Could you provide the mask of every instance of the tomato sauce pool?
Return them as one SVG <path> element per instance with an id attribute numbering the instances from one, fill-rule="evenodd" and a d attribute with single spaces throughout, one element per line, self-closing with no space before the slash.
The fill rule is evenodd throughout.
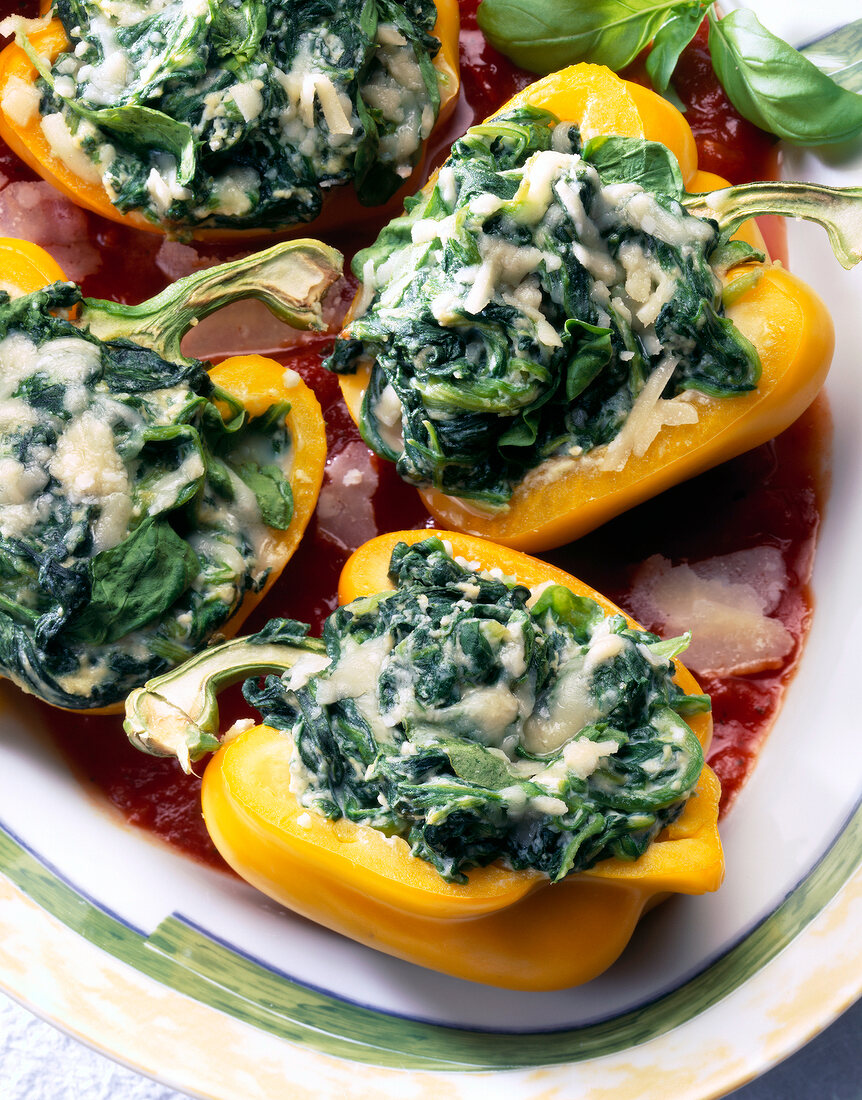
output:
<path id="1" fill-rule="evenodd" d="M 750 771 L 781 703 L 782 694 L 800 656 L 812 612 L 808 583 L 825 493 L 830 418 L 822 397 L 794 426 L 774 440 L 635 509 L 587 537 L 545 556 L 626 607 L 637 566 L 656 553 L 678 563 L 765 545 L 780 550 L 789 580 L 775 614 L 793 637 L 793 649 L 778 668 L 752 675 L 699 678 L 712 697 L 716 732 L 708 759 L 723 783 L 723 808 L 727 809 Z M 198 778 L 184 775 L 175 762 L 146 756 L 128 746 L 120 719 L 60 713 L 40 704 L 40 717 L 75 771 L 129 821 L 200 860 L 223 867 L 200 819 Z M 683 55 L 674 81 L 697 139 L 701 166 L 735 181 L 773 176 L 777 167 L 772 140 L 736 114 L 711 71 L 705 33 L 700 33 Z M 288 616 L 310 622 L 315 633 L 335 606 L 337 579 L 348 552 L 313 519 L 304 540 L 265 603 L 247 622 L 248 630 L 258 629 L 269 616 Z M 490 47 L 479 32 L 475 16 L 478 0 L 461 0 L 462 94 L 453 118 L 433 140 L 428 167 L 440 163 L 453 139 L 533 79 Z M 85 294 L 137 302 L 161 289 L 168 280 L 155 261 L 161 240 L 85 213 L 89 239 L 102 256 L 98 271 L 83 280 Z M 315 389 L 326 419 L 330 461 L 360 438 L 341 400 L 336 379 L 320 366 L 331 342 L 320 339 L 279 355 Z M 432 525 L 416 492 L 399 481 L 390 465 L 373 460 L 380 481 L 373 497 L 374 525 L 380 531 Z M 0 143 L 0 172 L 6 181 L 34 180 L 34 174 Z M 351 242 L 342 238 L 330 242 L 348 252 L 374 238 L 377 228 L 372 219 Z M 221 707 L 227 725 L 243 711 L 236 692 Z M 36 14 L 36 4 L 1 3 L 0 13 Z M 783 239 L 770 226 L 767 239 L 774 256 L 783 257 Z M 208 256 L 235 256 L 236 247 L 207 248 Z M 642 78 L 636 66 L 627 76 Z"/>

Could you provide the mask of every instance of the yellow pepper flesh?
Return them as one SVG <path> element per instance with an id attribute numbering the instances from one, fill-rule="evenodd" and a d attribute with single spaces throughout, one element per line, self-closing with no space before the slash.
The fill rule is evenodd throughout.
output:
<path id="1" fill-rule="evenodd" d="M 272 359 L 257 355 L 239 355 L 231 357 L 212 367 L 208 372 L 214 383 L 243 403 L 251 416 L 261 415 L 272 405 L 284 399 L 291 403 L 285 420 L 292 446 L 282 460 L 285 475 L 291 486 L 294 510 L 289 527 L 283 531 L 273 529 L 266 549 L 270 572 L 260 591 L 247 593 L 237 612 L 219 631 L 227 637 L 233 637 L 247 617 L 266 596 L 297 548 L 315 509 L 323 478 L 327 449 L 325 426 L 319 402 L 314 393 L 294 371 L 286 371 L 283 365 Z"/>
<path id="2" fill-rule="evenodd" d="M 0 136 L 17 156 L 74 203 L 113 221 L 150 233 L 165 233 L 167 229 L 137 211 L 123 213 L 114 206 L 101 182 L 82 178 L 53 149 L 41 128 L 41 115 L 36 111 L 28 118 L 3 108 L 4 98 L 18 80 L 31 87 L 38 78 L 38 72 L 22 48 L 12 42 L 0 55 Z M 460 20 L 457 0 L 435 0 L 437 19 L 433 32 L 442 44 L 433 64 L 439 77 L 440 105 L 436 126 L 445 121 L 454 111 L 460 87 L 459 68 L 459 40 Z M 352 188 L 335 188 L 325 199 L 321 213 L 312 224 L 318 233 L 368 220 L 369 208 L 360 204 Z M 55 18 L 46 27 L 33 31 L 28 38 L 37 53 L 51 62 L 70 45 L 62 23 Z M 274 236 L 271 227 L 237 229 L 201 228 L 182 234 L 200 240 L 242 240 Z M 388 202 L 375 210 L 375 216 L 394 216 L 415 188 L 422 169 L 421 159 L 412 175 Z M 307 235 L 309 222 L 277 231 L 279 236 Z M 51 11 L 52 1 L 43 2 L 41 8 L 43 15 Z"/>
<path id="3" fill-rule="evenodd" d="M 357 941 L 400 958 L 465 979 L 514 989 L 549 990 L 578 985 L 598 975 L 621 955 L 641 914 L 669 892 L 694 894 L 717 889 L 723 876 L 723 859 L 717 828 L 719 784 L 706 766 L 682 814 L 635 863 L 608 860 L 552 886 L 537 872 L 507 870 L 497 865 L 471 870 L 467 885 L 448 883 L 429 865 L 411 855 L 405 840 L 387 837 L 369 826 L 331 820 L 304 808 L 290 792 L 290 737 L 259 725 L 225 744 L 207 765 L 202 786 L 202 807 L 210 836 L 229 864 L 252 885 L 300 914 Z M 360 548 L 345 565 L 338 592 L 342 602 L 390 588 L 387 570 L 391 550 L 398 541 L 415 542 L 433 533 L 450 540 L 455 552 L 532 585 L 551 580 L 598 601 L 607 612 L 617 611 L 614 605 L 564 572 L 537 560 L 478 539 L 448 532 L 409 531 L 383 535 Z M 693 715 L 689 723 L 705 746 L 711 734 L 711 716 Z M 700 690 L 691 675 L 680 666 L 676 680 L 687 693 Z"/>
<path id="4" fill-rule="evenodd" d="M 28 241 L 15 238 L 0 238 L 0 289 L 12 297 L 16 297 L 41 288 L 53 282 L 66 280 L 65 274 L 52 256 L 40 247 Z"/>
<path id="5" fill-rule="evenodd" d="M 230 357 L 209 370 L 209 375 L 218 386 L 243 403 L 252 416 L 260 415 L 275 402 L 289 400 L 291 407 L 285 418 L 291 445 L 282 460 L 284 473 L 291 486 L 294 510 L 290 526 L 284 531 L 273 529 L 265 550 L 270 571 L 260 591 L 247 593 L 240 607 L 221 629 L 221 633 L 229 637 L 234 635 L 251 612 L 266 595 L 295 551 L 314 511 L 322 482 L 327 449 L 324 423 L 319 403 L 312 390 L 293 372 L 287 375 L 284 366 L 271 359 L 256 355 L 243 355 Z M 65 281 L 64 273 L 48 253 L 32 243 L 12 238 L 0 238 L 0 270 L 3 274 L 1 289 L 14 296 L 33 292 L 54 281 Z M 90 714 L 123 712 L 124 703 L 88 710 Z"/>
<path id="6" fill-rule="evenodd" d="M 507 509 L 495 513 L 432 489 L 420 491 L 427 509 L 441 526 L 477 535 L 520 550 L 535 552 L 563 545 L 672 486 L 771 439 L 795 421 L 811 403 L 826 379 L 834 347 L 833 322 L 823 302 L 804 282 L 777 265 L 749 265 L 729 271 L 727 282 L 753 270 L 760 273 L 726 310 L 727 315 L 757 348 L 763 368 L 758 388 L 750 393 L 698 403 L 698 423 L 664 428 L 642 457 L 632 455 L 621 470 L 602 470 L 586 456 L 553 470 L 545 465 L 527 476 L 515 489 Z M 546 108 L 564 120 L 587 121 L 586 136 L 612 132 L 665 143 L 679 159 L 687 188 L 693 193 L 729 186 L 722 178 L 698 170 L 693 135 L 681 112 L 649 90 L 621 79 L 599 66 L 576 65 L 531 84 L 502 108 L 530 104 Z M 339 377 L 346 404 L 358 424 L 371 366 L 364 366 L 353 375 Z M 746 222 L 734 236 L 763 249 L 763 239 L 754 222 Z"/>

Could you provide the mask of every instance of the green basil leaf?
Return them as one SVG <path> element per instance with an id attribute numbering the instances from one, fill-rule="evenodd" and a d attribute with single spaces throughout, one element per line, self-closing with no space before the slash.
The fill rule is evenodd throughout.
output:
<path id="1" fill-rule="evenodd" d="M 646 191 L 667 193 L 675 197 L 681 196 L 684 190 L 683 177 L 676 157 L 668 148 L 660 143 L 636 138 L 617 136 L 598 136 L 587 141 L 583 155 L 598 171 L 604 185 L 629 182 L 636 183 Z"/>
<path id="2" fill-rule="evenodd" d="M 667 93 L 677 63 L 681 54 L 696 34 L 704 15 L 704 8 L 699 5 L 693 5 L 671 17 L 656 33 L 651 50 L 646 61 L 646 69 L 655 90 L 663 96 Z"/>
<path id="3" fill-rule="evenodd" d="M 712 0 L 483 0 L 478 11 L 479 26 L 493 46 L 524 68 L 540 73 L 548 73 L 577 62 L 586 60 L 618 70 L 631 63 L 672 17 L 696 11 L 698 20 L 711 5 Z"/>
<path id="4" fill-rule="evenodd" d="M 851 91 L 862 93 L 862 18 L 857 20 L 803 47 L 800 52 L 836 83 Z"/>
<path id="5" fill-rule="evenodd" d="M 239 466 L 236 471 L 239 476 L 255 495 L 264 524 L 278 530 L 285 530 L 289 527 L 293 513 L 293 502 L 291 488 L 280 467 L 276 465 L 263 465 L 253 462 L 247 462 Z"/>
<path id="6" fill-rule="evenodd" d="M 89 564 L 91 599 L 85 609 L 70 622 L 66 636 L 82 643 L 100 645 L 113 643 L 133 631 L 161 618 L 192 583 L 199 571 L 199 561 L 193 550 L 166 522 L 146 521 L 119 545 L 94 556 Z"/>
<path id="7" fill-rule="evenodd" d="M 748 120 L 790 142 L 812 145 L 842 142 L 862 132 L 862 96 L 840 87 L 803 55 L 764 28 L 749 9 L 738 9 L 719 20 L 710 12 L 709 44 L 714 68 L 733 105 Z"/>

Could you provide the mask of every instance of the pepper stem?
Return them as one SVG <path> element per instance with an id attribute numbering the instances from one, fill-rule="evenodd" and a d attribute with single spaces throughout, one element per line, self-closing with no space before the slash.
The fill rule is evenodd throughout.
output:
<path id="1" fill-rule="evenodd" d="M 187 774 L 192 771 L 192 763 L 220 746 L 217 694 L 226 687 L 248 677 L 283 672 L 292 667 L 301 656 L 310 652 L 325 655 L 325 648 L 320 640 L 311 638 L 297 639 L 297 644 L 281 644 L 252 636 L 234 639 L 203 651 L 176 668 L 151 680 L 130 694 L 126 702 L 125 731 L 134 746 L 153 755 L 176 757 Z"/>
<path id="2" fill-rule="evenodd" d="M 818 223 L 826 230 L 833 250 L 839 262 L 847 270 L 862 261 L 862 187 L 838 188 L 810 183 L 776 181 L 772 182 L 755 182 L 704 193 L 683 196 L 682 203 L 692 215 L 716 221 L 720 229 L 729 235 L 750 217 L 768 214 L 808 220 Z"/>
<path id="3" fill-rule="evenodd" d="M 100 340 L 128 339 L 154 350 L 166 361 L 184 364 L 192 362 L 180 352 L 181 341 L 189 329 L 198 321 L 233 301 L 252 298 L 262 301 L 276 317 L 295 328 L 304 329 L 323 329 L 321 302 L 326 290 L 341 276 L 343 259 L 340 253 L 316 240 L 304 239 L 278 244 L 264 251 L 189 275 L 172 284 L 159 294 L 137 306 L 96 299 L 84 299 L 78 321 Z"/>

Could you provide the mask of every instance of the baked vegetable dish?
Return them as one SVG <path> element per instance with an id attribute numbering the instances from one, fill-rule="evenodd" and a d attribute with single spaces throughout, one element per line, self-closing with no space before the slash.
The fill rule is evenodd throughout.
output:
<path id="1" fill-rule="evenodd" d="M 597 66 L 579 64 L 527 87 L 487 121 L 468 130 L 437 175 L 352 263 L 361 287 L 328 366 L 340 374 L 345 398 L 368 446 L 396 464 L 400 477 L 421 489 L 427 506 L 440 524 L 534 551 L 570 541 L 618 512 L 775 435 L 799 416 L 821 387 L 832 355 L 832 329 L 827 311 L 806 285 L 766 259 L 760 232 L 746 219 L 767 212 L 811 218 L 826 225 L 843 264 L 859 260 L 858 194 L 804 184 L 756 183 L 730 189 L 720 178 L 698 171 L 694 139 L 682 115 L 660 97 Z"/>
<path id="2" fill-rule="evenodd" d="M 317 219 L 327 193 L 348 184 L 362 206 L 383 205 L 413 173 L 443 106 L 445 114 L 457 93 L 457 9 L 453 1 L 411 0 L 321 0 L 290 5 L 269 0 L 176 0 L 154 4 L 133 0 L 57 0 L 48 13 L 54 20 L 43 27 L 12 20 L 17 39 L 0 64 L 0 131 L 20 155 L 79 202 L 107 215 L 132 216 L 132 224 L 182 235 L 194 229 L 270 231 Z"/>
<path id="3" fill-rule="evenodd" d="M 476 539 L 445 533 L 404 532 L 380 537 L 360 548 L 344 568 L 340 588 L 344 604 L 326 621 L 322 640 L 308 637 L 304 624 L 274 619 L 261 633 L 210 649 L 133 693 L 127 704 L 126 730 L 137 746 L 189 762 L 219 745 L 218 689 L 246 675 L 245 692 L 266 724 L 232 734 L 204 772 L 203 804 L 208 830 L 223 856 L 249 881 L 306 916 L 391 953 L 474 980 L 534 989 L 563 987 L 592 977 L 619 955 L 645 905 L 667 891 L 696 893 L 718 888 L 724 868 L 716 828 L 718 786 L 702 759 L 711 729 L 709 700 L 676 661 L 688 638 L 663 641 L 642 630 L 596 593 L 552 566 Z M 544 930 L 533 946 L 514 947 L 509 937 L 518 921 Z M 548 951 L 550 927 L 560 927 L 568 950 Z"/>
<path id="4" fill-rule="evenodd" d="M 118 706 L 131 689 L 203 647 L 218 632 L 235 629 L 290 557 L 313 510 L 325 455 L 325 435 L 317 401 L 297 376 L 258 356 L 234 357 L 208 373 L 204 363 L 182 356 L 179 341 L 195 320 L 234 300 L 259 296 L 295 325 L 320 324 L 319 297 L 338 274 L 338 254 L 316 243 L 295 242 L 188 277 L 139 307 L 84 298 L 76 285 L 60 281 L 13 298 L 0 293 L 0 671 L 25 689 L 62 708 Z M 2 249 L 6 282 L 42 282 L 20 242 L 6 241 Z"/>

